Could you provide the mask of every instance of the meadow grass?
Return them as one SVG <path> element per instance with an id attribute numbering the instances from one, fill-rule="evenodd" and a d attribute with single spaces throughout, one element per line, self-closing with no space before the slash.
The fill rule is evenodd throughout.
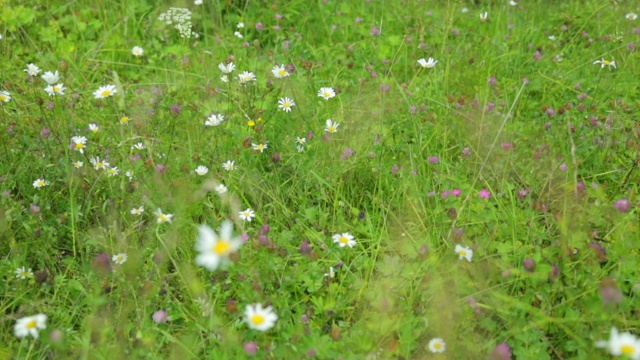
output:
<path id="1" fill-rule="evenodd" d="M 640 152 L 638 39 L 640 24 L 632 1 L 391 1 L 219 1 L 103 1 L 0 1 L 1 60 L 0 92 L 0 359 L 249 359 L 604 359 L 614 355 L 640 360 L 638 304 Z M 60 79 L 46 86 L 44 71 L 59 71 Z M 273 312 L 249 308 L 257 303 Z"/>

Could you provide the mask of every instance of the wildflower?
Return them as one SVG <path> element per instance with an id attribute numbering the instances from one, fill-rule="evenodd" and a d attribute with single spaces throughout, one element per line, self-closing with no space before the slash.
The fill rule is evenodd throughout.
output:
<path id="1" fill-rule="evenodd" d="M 266 331 L 273 327 L 278 318 L 278 317 L 273 311 L 271 305 L 263 309 L 262 304 L 258 303 L 256 304 L 247 306 L 244 313 L 245 319 L 250 328 L 260 331 Z"/>
<path id="2" fill-rule="evenodd" d="M 171 214 L 164 214 L 160 208 L 158 208 L 155 213 L 155 214 L 157 218 L 157 223 L 160 224 L 167 222 L 172 223 L 172 217 L 175 215 Z"/>
<path id="3" fill-rule="evenodd" d="M 227 192 L 228 190 L 228 189 L 224 184 L 220 184 L 216 186 L 214 190 L 219 194 L 223 194 Z"/>
<path id="4" fill-rule="evenodd" d="M 611 71 L 611 67 L 618 69 L 614 61 L 605 60 L 603 57 L 601 60 L 594 61 L 593 64 L 601 64 L 601 68 L 604 68 L 606 65 Z"/>
<path id="5" fill-rule="evenodd" d="M 119 174 L 119 169 L 116 167 L 110 167 L 108 170 L 108 176 L 111 177 L 115 176 Z"/>
<path id="6" fill-rule="evenodd" d="M 272 72 L 274 76 L 275 77 L 280 79 L 291 75 L 290 74 L 285 68 L 285 66 L 283 63 L 282 65 L 273 67 Z"/>
<path id="7" fill-rule="evenodd" d="M 156 324 L 165 323 L 170 319 L 166 310 L 162 309 L 157 311 L 152 315 L 152 319 Z M 201 0 L 200 3 L 202 3 Z"/>
<path id="8" fill-rule="evenodd" d="M 517 2 L 512 0 L 510 2 L 509 0 L 509 5 L 512 6 L 516 6 L 517 4 Z"/>
<path id="9" fill-rule="evenodd" d="M 211 271 L 215 270 L 219 267 L 226 268 L 230 262 L 229 255 L 237 251 L 242 246 L 242 241 L 237 237 L 233 237 L 233 224 L 227 220 L 221 224 L 219 235 L 207 225 L 200 225 L 198 229 L 198 235 L 195 248 L 199 253 L 195 259 L 195 263 Z"/>
<path id="10" fill-rule="evenodd" d="M 129 123 L 130 119 L 128 116 L 122 116 L 119 121 L 122 125 L 125 125 Z"/>
<path id="11" fill-rule="evenodd" d="M 370 35 L 375 36 L 379 36 L 381 35 L 381 31 L 378 27 L 374 25 L 371 30 Z"/>
<path id="12" fill-rule="evenodd" d="M 228 76 L 226 75 L 222 75 L 224 76 L 221 76 L 220 80 L 224 83 L 228 83 L 229 81 Z"/>
<path id="13" fill-rule="evenodd" d="M 334 133 L 336 133 L 339 125 L 339 123 L 334 123 L 331 119 L 327 119 L 326 122 L 325 132 Z"/>
<path id="14" fill-rule="evenodd" d="M 631 359 L 636 360 L 640 359 L 640 342 L 636 336 L 630 333 L 626 332 L 619 334 L 617 327 L 612 327 L 609 340 L 607 341 L 599 341 L 594 345 L 599 348 L 606 348 L 612 356 L 620 356 L 624 355 Z"/>
<path id="15" fill-rule="evenodd" d="M 194 5 L 201 5 L 203 4 L 203 0 L 194 0 Z"/>
<path id="16" fill-rule="evenodd" d="M 428 346 L 429 350 L 433 353 L 442 353 L 445 351 L 446 347 L 446 343 L 440 338 L 434 338 L 429 341 Z"/>
<path id="17" fill-rule="evenodd" d="M 0 91 L 0 102 L 5 102 L 5 103 L 10 101 L 11 100 L 11 96 L 9 92 L 5 91 Z"/>
<path id="18" fill-rule="evenodd" d="M 292 108 L 290 107 L 295 106 L 295 101 L 287 97 L 283 97 L 285 98 L 281 98 L 278 102 L 278 107 L 284 111 L 285 112 L 291 112 Z"/>
<path id="19" fill-rule="evenodd" d="M 438 62 L 439 61 L 432 59 L 434 58 L 429 57 L 427 61 L 426 59 L 422 58 L 417 61 L 423 68 L 430 68 L 428 69 L 435 67 L 435 66 Z"/>
<path id="20" fill-rule="evenodd" d="M 26 69 L 23 69 L 23 71 L 27 73 L 29 76 L 33 76 L 34 77 L 38 75 L 38 73 L 42 70 L 32 63 L 31 63 L 29 64 L 28 64 Z"/>
<path id="21" fill-rule="evenodd" d="M 234 161 L 228 160 L 228 161 L 222 164 L 225 170 L 230 171 L 235 170 L 236 168 Z"/>
<path id="22" fill-rule="evenodd" d="M 253 120 L 249 120 L 248 119 L 247 124 L 250 127 L 254 127 L 256 124 L 257 123 Z"/>
<path id="23" fill-rule="evenodd" d="M 181 38 L 189 38 L 193 37 L 197 38 L 198 34 L 192 31 L 191 15 L 191 11 L 186 8 L 179 8 L 171 7 L 168 11 L 159 15 L 158 20 L 163 21 L 168 25 L 172 25 L 173 23 L 175 29 L 179 32 Z"/>
<path id="24" fill-rule="evenodd" d="M 33 187 L 36 188 L 41 188 L 50 184 L 49 181 L 48 181 L 44 179 L 38 179 L 33 182 Z"/>
<path id="25" fill-rule="evenodd" d="M 137 208 L 133 208 L 130 210 L 130 214 L 135 215 L 141 216 L 143 214 L 144 210 L 144 206 L 141 206 Z"/>
<path id="26" fill-rule="evenodd" d="M 139 142 L 135 144 L 130 148 L 137 150 L 141 150 L 145 149 L 145 145 L 141 142 Z"/>
<path id="27" fill-rule="evenodd" d="M 94 157 L 90 159 L 91 164 L 94 166 L 95 170 L 103 170 L 109 167 L 109 163 L 103 160 L 99 160 L 101 159 L 98 157 Z"/>
<path id="28" fill-rule="evenodd" d="M 114 95 L 117 91 L 116 87 L 113 85 L 109 84 L 109 85 L 102 86 L 97 89 L 93 94 L 95 99 L 101 99 L 109 97 Z"/>
<path id="29" fill-rule="evenodd" d="M 201 176 L 203 176 L 207 174 L 209 170 L 208 167 L 201 165 L 195 169 L 195 173 Z"/>
<path id="30" fill-rule="evenodd" d="M 303 152 L 305 148 L 303 147 L 305 146 L 299 145 L 296 147 L 298 152 Z"/>
<path id="31" fill-rule="evenodd" d="M 335 92 L 333 88 L 329 87 L 322 87 L 318 92 L 318 96 L 323 98 L 326 100 L 335 97 Z"/>
<path id="32" fill-rule="evenodd" d="M 633 20 L 632 21 L 637 19 L 638 15 L 634 13 L 629 13 L 625 15 L 625 18 L 629 20 Z"/>
<path id="33" fill-rule="evenodd" d="M 240 29 L 245 27 L 244 23 L 242 22 L 241 22 L 237 24 L 237 28 L 238 28 Z"/>
<path id="34" fill-rule="evenodd" d="M 303 137 L 302 138 L 300 137 L 296 137 L 295 142 L 299 145 L 305 145 L 307 139 Z"/>
<path id="35" fill-rule="evenodd" d="M 491 193 L 486 189 L 481 189 L 479 193 L 480 198 L 485 199 L 491 198 L 490 197 Z"/>
<path id="36" fill-rule="evenodd" d="M 330 277 L 328 278 L 333 279 L 335 275 L 334 267 L 330 267 L 329 270 L 329 272 L 324 274 L 324 277 Z"/>
<path id="37" fill-rule="evenodd" d="M 253 342 L 246 342 L 243 344 L 243 348 L 247 356 L 254 356 L 257 354 L 258 346 L 255 342 L 251 341 Z"/>
<path id="38" fill-rule="evenodd" d="M 93 133 L 97 133 L 99 130 L 99 126 L 97 124 L 93 123 L 90 123 L 88 127 L 89 131 L 91 131 Z"/>
<path id="39" fill-rule="evenodd" d="M 83 162 L 79 161 L 77 161 L 72 163 L 73 166 L 78 169 L 83 167 Z"/>
<path id="40" fill-rule="evenodd" d="M 22 268 L 17 268 L 15 272 L 16 276 L 16 278 L 25 279 L 28 277 L 33 276 L 33 273 L 31 268 L 27 269 L 26 267 L 20 267 Z"/>
<path id="41" fill-rule="evenodd" d="M 481 22 L 483 22 L 487 21 L 488 17 L 488 12 L 485 12 L 480 14 L 480 18 Z"/>
<path id="42" fill-rule="evenodd" d="M 256 144 L 252 143 L 252 146 L 253 150 L 262 152 L 267 149 L 268 143 L 262 143 Z"/>
<path id="43" fill-rule="evenodd" d="M 113 255 L 112 260 L 114 262 L 117 264 L 121 264 L 120 265 L 127 261 L 127 257 L 128 258 L 126 253 L 119 253 L 121 254 Z"/>
<path id="44" fill-rule="evenodd" d="M 613 204 L 613 206 L 617 211 L 621 213 L 625 213 L 629 211 L 631 204 L 631 203 L 627 198 L 623 198 L 618 200 Z"/>
<path id="45" fill-rule="evenodd" d="M 512 352 L 510 346 L 506 343 L 501 343 L 496 346 L 492 353 L 492 357 L 489 359 L 494 360 L 511 360 L 512 358 Z"/>
<path id="46" fill-rule="evenodd" d="M 468 247 L 464 247 L 458 244 L 455 248 L 455 252 L 459 255 L 459 260 L 465 259 L 469 262 L 471 262 L 473 255 L 473 250 Z"/>
<path id="47" fill-rule="evenodd" d="M 84 153 L 84 149 L 87 141 L 87 138 L 83 136 L 74 136 L 71 138 L 73 145 L 74 149 L 82 154 Z"/>
<path id="48" fill-rule="evenodd" d="M 41 77 L 47 84 L 52 85 L 58 83 L 60 76 L 57 70 L 53 73 L 49 71 L 45 72 Z"/>
<path id="49" fill-rule="evenodd" d="M 143 55 L 144 54 L 144 50 L 139 46 L 134 46 L 131 51 L 131 52 L 134 56 L 139 57 Z"/>
<path id="50" fill-rule="evenodd" d="M 218 64 L 218 68 L 225 74 L 228 74 L 234 71 L 235 69 L 235 64 L 232 62 L 229 63 L 225 65 L 226 64 L 222 63 Z"/>
<path id="51" fill-rule="evenodd" d="M 253 72 L 249 72 L 245 71 L 239 75 L 239 79 L 241 84 L 245 84 L 250 81 L 256 81 L 256 78 L 254 73 Z"/>
<path id="52" fill-rule="evenodd" d="M 528 258 L 523 261 L 523 267 L 526 272 L 534 272 L 536 268 L 536 264 L 535 260 L 531 258 Z"/>
<path id="53" fill-rule="evenodd" d="M 334 243 L 338 243 L 340 247 L 343 247 L 348 246 L 352 249 L 356 244 L 356 240 L 355 242 L 354 236 L 349 233 L 344 233 L 340 234 L 334 234 L 332 238 Z"/>
<path id="54" fill-rule="evenodd" d="M 25 317 L 18 319 L 14 327 L 14 333 L 16 337 L 21 338 L 27 337 L 29 335 L 37 339 L 39 336 L 39 330 L 46 329 L 46 324 L 47 316 L 43 314 L 37 314 L 37 315 Z"/>
<path id="55" fill-rule="evenodd" d="M 130 181 L 133 180 L 133 179 L 135 175 L 133 171 L 129 170 L 125 172 L 125 175 Z"/>
<path id="56" fill-rule="evenodd" d="M 255 216 L 255 212 L 252 209 L 248 208 L 246 210 L 242 211 L 239 212 L 239 216 L 242 220 L 246 221 L 251 222 Z"/>

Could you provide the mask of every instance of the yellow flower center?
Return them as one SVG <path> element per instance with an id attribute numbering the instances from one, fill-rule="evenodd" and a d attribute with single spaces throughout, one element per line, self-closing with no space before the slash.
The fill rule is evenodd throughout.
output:
<path id="1" fill-rule="evenodd" d="M 41 180 L 40 179 L 37 183 L 37 186 L 41 187 L 45 185 L 45 182 Z"/>
<path id="2" fill-rule="evenodd" d="M 349 239 L 347 237 L 343 236 L 341 236 L 339 240 L 341 244 L 342 243 L 348 243 Z"/>
<path id="3" fill-rule="evenodd" d="M 250 213 L 245 211 L 244 213 L 244 217 L 247 218 L 251 217 L 250 216 Z"/>
<path id="4" fill-rule="evenodd" d="M 329 129 L 330 132 L 334 132 L 335 131 L 335 127 L 334 126 L 330 126 Z"/>
<path id="5" fill-rule="evenodd" d="M 440 343 L 436 343 L 435 342 L 434 347 L 436 350 L 440 350 L 442 348 L 442 344 Z"/>
<path id="6" fill-rule="evenodd" d="M 326 98 L 328 98 L 332 95 L 328 92 L 324 92 L 323 96 Z"/>
<path id="7" fill-rule="evenodd" d="M 37 324 L 35 320 L 32 320 L 28 322 L 26 326 L 27 329 L 32 329 L 36 328 Z"/>
<path id="8" fill-rule="evenodd" d="M 160 214 L 159 216 L 158 214 L 158 218 L 161 222 L 165 222 L 169 219 L 163 214 Z"/>
<path id="9" fill-rule="evenodd" d="M 259 144 L 257 147 L 258 150 L 262 150 L 266 147 L 262 144 Z"/>
<path id="10" fill-rule="evenodd" d="M 121 255 L 117 257 L 117 261 L 120 262 L 124 261 L 123 260 L 123 255 L 122 257 Z"/>
<path id="11" fill-rule="evenodd" d="M 123 124 L 125 124 L 129 122 L 129 118 L 125 116 L 121 118 L 120 121 Z"/>
<path id="12" fill-rule="evenodd" d="M 75 149 L 79 150 L 83 148 L 85 146 L 81 143 L 76 143 L 75 145 Z"/>
<path id="13" fill-rule="evenodd" d="M 103 97 L 107 97 L 111 95 L 111 91 L 106 89 L 104 90 L 103 90 L 101 94 Z"/>
<path id="14" fill-rule="evenodd" d="M 53 88 L 53 92 L 57 92 L 61 89 L 60 88 L 56 86 L 54 87 Z"/>
<path id="15" fill-rule="evenodd" d="M 281 76 L 285 76 L 286 75 L 286 71 L 284 69 L 280 69 L 279 71 L 279 75 Z"/>
<path id="16" fill-rule="evenodd" d="M 286 102 L 283 104 L 283 107 L 288 108 L 291 106 L 290 103 Z"/>
<path id="17" fill-rule="evenodd" d="M 228 241 L 222 240 L 220 241 L 219 241 L 213 246 L 213 250 L 216 254 L 220 255 L 224 255 L 228 253 L 230 249 L 230 245 Z"/>
<path id="18" fill-rule="evenodd" d="M 97 168 L 103 168 L 104 166 L 105 165 L 101 162 L 97 162 L 96 165 Z"/>
<path id="19" fill-rule="evenodd" d="M 633 346 L 629 345 L 624 345 L 622 346 L 621 347 L 621 353 L 624 355 L 633 355 L 635 352 L 635 350 Z"/>
<path id="20" fill-rule="evenodd" d="M 461 256 L 465 256 L 466 255 L 466 251 L 465 250 L 461 250 L 457 253 Z"/>
<path id="21" fill-rule="evenodd" d="M 264 321 L 265 320 L 263 316 L 258 314 L 251 316 L 251 322 L 255 324 L 256 325 L 261 325 Z"/>
<path id="22" fill-rule="evenodd" d="M 0 101 L 4 101 L 3 102 L 7 99 L 5 95 L 0 95 Z"/>
<path id="23" fill-rule="evenodd" d="M 607 66 L 610 65 L 610 61 L 606 60 L 604 60 L 603 64 Z"/>

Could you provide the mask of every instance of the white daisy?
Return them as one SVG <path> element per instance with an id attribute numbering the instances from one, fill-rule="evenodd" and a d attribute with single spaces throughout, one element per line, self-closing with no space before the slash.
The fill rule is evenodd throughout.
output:
<path id="1" fill-rule="evenodd" d="M 274 66 L 272 70 L 273 75 L 277 78 L 283 78 L 291 75 L 290 74 L 286 69 L 284 64 L 279 66 Z"/>
<path id="2" fill-rule="evenodd" d="M 49 96 L 61 95 L 65 95 L 64 92 L 66 89 L 63 84 L 59 83 L 59 84 L 47 86 L 44 90 L 48 93 Z"/>
<path id="3" fill-rule="evenodd" d="M 220 80 L 224 83 L 228 83 L 229 81 L 228 76 L 226 75 L 222 75 L 224 76 L 221 76 Z"/>
<path id="4" fill-rule="evenodd" d="M 329 87 L 322 87 L 318 92 L 318 96 L 323 98 L 326 100 L 335 97 L 335 92 L 333 88 Z"/>
<path id="5" fill-rule="evenodd" d="M 224 116 L 221 114 L 213 114 L 208 117 L 206 123 L 205 121 L 205 126 L 216 126 L 220 125 L 221 122 L 224 121 Z"/>
<path id="6" fill-rule="evenodd" d="M 141 150 L 145 149 L 145 145 L 141 142 L 139 142 L 135 144 L 130 148 L 137 150 Z"/>
<path id="7" fill-rule="evenodd" d="M 239 213 L 239 218 L 245 221 L 251 222 L 255 216 L 255 214 L 253 210 L 249 208 L 245 209 L 247 210 L 241 211 Z"/>
<path id="8" fill-rule="evenodd" d="M 442 353 L 445 351 L 446 347 L 446 343 L 440 338 L 434 338 L 429 341 L 428 346 L 429 350 L 433 353 Z"/>
<path id="9" fill-rule="evenodd" d="M 83 165 L 84 165 L 82 161 L 77 161 L 72 163 L 73 166 L 78 169 L 83 167 Z"/>
<path id="10" fill-rule="evenodd" d="M 127 261 L 128 258 L 126 253 L 122 253 L 114 255 L 113 254 L 112 261 L 115 263 L 120 265 Z"/>
<path id="11" fill-rule="evenodd" d="M 423 68 L 430 68 L 428 69 L 435 67 L 435 66 L 438 62 L 438 61 L 430 57 L 426 60 L 423 58 L 419 59 L 418 62 Z"/>
<path id="12" fill-rule="evenodd" d="M 483 22 L 487 21 L 488 17 L 488 12 L 485 12 L 480 14 L 480 18 L 481 22 Z"/>
<path id="13" fill-rule="evenodd" d="M 239 80 L 241 84 L 245 84 L 250 81 L 256 81 L 256 78 L 254 73 L 252 72 L 244 71 L 244 72 L 238 75 L 239 76 Z"/>
<path id="14" fill-rule="evenodd" d="M 640 359 L 640 340 L 634 335 L 627 332 L 619 333 L 617 327 L 612 327 L 609 340 L 607 341 L 599 341 L 594 345 L 599 348 L 604 348 L 608 350 L 611 356 L 626 356 L 625 358 L 636 360 Z"/>
<path id="15" fill-rule="evenodd" d="M 5 102 L 5 103 L 10 101 L 11 100 L 11 96 L 9 92 L 5 91 L 0 91 L 0 102 Z"/>
<path id="16" fill-rule="evenodd" d="M 141 216 L 144 212 L 144 206 L 141 206 L 137 208 L 133 208 L 130 210 L 130 214 L 135 215 Z"/>
<path id="17" fill-rule="evenodd" d="M 27 269 L 26 267 L 20 267 L 22 268 L 17 268 L 15 272 L 16 276 L 16 278 L 25 279 L 33 275 L 32 269 L 31 268 Z"/>
<path id="18" fill-rule="evenodd" d="M 224 74 L 228 74 L 234 71 L 235 69 L 235 64 L 232 62 L 231 62 L 227 64 L 221 63 L 218 66 L 218 67 Z"/>
<path id="19" fill-rule="evenodd" d="M 38 179 L 33 182 L 33 187 L 37 189 L 37 188 L 41 188 L 50 184 L 49 181 L 48 181 L 44 179 Z"/>
<path id="20" fill-rule="evenodd" d="M 235 36 L 241 39 L 243 38 L 243 36 L 239 31 L 235 31 L 234 34 Z"/>
<path id="21" fill-rule="evenodd" d="M 274 313 L 271 306 L 263 308 L 261 304 L 257 303 L 257 304 L 247 306 L 244 313 L 245 317 L 244 321 L 247 323 L 250 328 L 260 331 L 266 331 L 272 328 L 279 317 Z"/>
<path id="22" fill-rule="evenodd" d="M 606 60 L 603 58 L 600 60 L 594 61 L 593 64 L 601 64 L 601 68 L 604 68 L 606 65 L 611 71 L 611 67 L 618 69 L 617 68 L 615 61 L 612 61 Z"/>
<path id="23" fill-rule="evenodd" d="M 228 161 L 222 164 L 225 170 L 230 171 L 235 170 L 236 168 L 234 161 L 228 160 Z"/>
<path id="24" fill-rule="evenodd" d="M 455 248 L 455 252 L 459 255 L 459 260 L 465 259 L 469 262 L 471 262 L 473 255 L 473 250 L 468 247 L 464 247 L 458 244 L 457 244 Z"/>
<path id="25" fill-rule="evenodd" d="M 307 139 L 304 137 L 296 137 L 295 142 L 300 145 L 305 145 Z"/>
<path id="26" fill-rule="evenodd" d="M 107 172 L 109 177 L 111 177 L 115 176 L 119 174 L 119 169 L 116 167 L 110 167 Z"/>
<path id="27" fill-rule="evenodd" d="M 87 138 L 83 136 L 73 136 L 71 139 L 73 146 L 74 150 L 78 151 L 82 154 L 84 153 L 84 149 L 87 141 Z"/>
<path id="28" fill-rule="evenodd" d="M 348 246 L 352 249 L 356 244 L 356 242 L 354 236 L 349 233 L 343 233 L 341 234 L 334 234 L 332 238 L 334 243 L 338 243 L 340 247 L 343 247 Z"/>
<path id="29" fill-rule="evenodd" d="M 219 194 L 223 194 L 227 192 L 228 190 L 228 189 L 224 184 L 220 184 L 215 187 L 215 191 Z"/>
<path id="30" fill-rule="evenodd" d="M 634 13 L 629 13 L 625 15 L 625 18 L 629 20 L 633 20 L 632 21 L 637 19 L 638 15 Z"/>
<path id="31" fill-rule="evenodd" d="M 133 171 L 129 170 L 125 172 L 125 175 L 130 181 L 134 179 L 135 175 L 135 173 Z"/>
<path id="32" fill-rule="evenodd" d="M 268 145 L 268 143 L 260 143 L 258 144 L 252 143 L 252 146 L 253 150 L 262 152 L 267 149 Z"/>
<path id="33" fill-rule="evenodd" d="M 334 123 L 331 119 L 327 119 L 326 121 L 326 125 L 324 131 L 331 133 L 336 133 L 339 125 L 339 123 Z"/>
<path id="34" fill-rule="evenodd" d="M 21 338 L 27 337 L 29 335 L 37 339 L 39 336 L 39 330 L 46 329 L 46 324 L 47 316 L 43 314 L 37 314 L 37 315 L 25 317 L 18 319 L 14 327 L 14 333 L 16 337 Z"/>
<path id="35" fill-rule="evenodd" d="M 172 217 L 175 215 L 171 214 L 164 214 L 160 208 L 158 208 L 155 213 L 155 214 L 157 218 L 157 223 L 160 224 L 167 222 L 172 223 Z"/>
<path id="36" fill-rule="evenodd" d="M 90 159 L 91 164 L 94 166 L 95 170 L 104 170 L 108 168 L 110 164 L 102 159 L 101 161 L 99 157 L 94 157 Z"/>
<path id="37" fill-rule="evenodd" d="M 94 91 L 93 94 L 95 99 L 100 99 L 109 97 L 114 95 L 117 91 L 116 87 L 111 84 L 107 84 L 109 85 L 102 86 L 97 89 L 99 90 Z"/>
<path id="38" fill-rule="evenodd" d="M 208 167 L 201 165 L 195 169 L 195 173 L 201 176 L 203 176 L 207 174 L 209 170 Z"/>
<path id="39" fill-rule="evenodd" d="M 213 271 L 220 267 L 227 268 L 230 262 L 229 255 L 235 252 L 241 247 L 242 243 L 241 239 L 237 237 L 233 237 L 233 224 L 227 220 L 222 223 L 220 227 L 220 233 L 219 235 L 207 225 L 200 225 L 198 229 L 198 236 L 195 248 L 199 253 L 195 259 L 195 263 L 211 271 Z"/>
<path id="40" fill-rule="evenodd" d="M 143 55 L 144 53 L 144 49 L 139 46 L 134 46 L 131 51 L 131 52 L 134 56 L 139 57 Z"/>
<path id="41" fill-rule="evenodd" d="M 38 73 L 42 70 L 32 63 L 31 63 L 29 64 L 28 64 L 26 69 L 23 69 L 23 71 L 27 72 L 28 75 L 34 77 L 38 75 Z"/>
<path id="42" fill-rule="evenodd" d="M 99 130 L 99 126 L 97 124 L 93 123 L 90 123 L 88 127 L 90 132 L 95 133 L 97 133 Z"/>
<path id="43" fill-rule="evenodd" d="M 295 106 L 295 101 L 287 97 L 283 97 L 285 98 L 281 98 L 278 102 L 278 107 L 284 111 L 285 112 L 291 112 L 293 106 Z"/>
<path id="44" fill-rule="evenodd" d="M 41 77 L 47 84 L 52 85 L 53 85 L 59 82 L 60 76 L 57 70 L 56 69 L 55 73 L 50 72 L 50 71 L 45 72 Z"/>

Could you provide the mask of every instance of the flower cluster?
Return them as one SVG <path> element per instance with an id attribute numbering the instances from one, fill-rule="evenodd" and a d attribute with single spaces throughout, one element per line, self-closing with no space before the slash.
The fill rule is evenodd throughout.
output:
<path id="1" fill-rule="evenodd" d="M 171 7 L 166 12 L 159 14 L 158 20 L 163 21 L 168 25 L 173 25 L 175 29 L 179 32 L 181 38 L 189 38 L 193 37 L 198 38 L 198 34 L 192 30 L 191 15 L 192 15 L 190 10 L 186 8 L 179 8 Z"/>

